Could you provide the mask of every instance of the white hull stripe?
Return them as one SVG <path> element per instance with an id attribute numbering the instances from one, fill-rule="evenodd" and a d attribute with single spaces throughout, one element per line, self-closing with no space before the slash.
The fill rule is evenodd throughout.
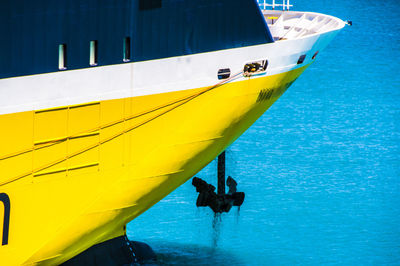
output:
<path id="1" fill-rule="evenodd" d="M 220 81 L 217 77 L 218 70 L 224 68 L 230 68 L 231 73 L 237 73 L 243 69 L 244 64 L 257 60 L 268 59 L 267 76 L 286 72 L 312 62 L 311 56 L 317 51 L 321 51 L 336 34 L 337 30 L 319 35 L 315 35 L 305 38 L 283 41 L 267 44 L 178 57 L 133 63 L 96 67 L 91 68 L 12 78 L 0 79 L 0 114 L 4 114 L 78 104 L 89 102 L 164 93 L 214 85 Z M 301 65 L 296 64 L 300 56 L 304 54 L 308 55 Z"/>

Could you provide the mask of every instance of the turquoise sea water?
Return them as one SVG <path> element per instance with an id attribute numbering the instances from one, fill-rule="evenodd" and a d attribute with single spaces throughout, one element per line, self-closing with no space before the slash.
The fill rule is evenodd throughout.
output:
<path id="1" fill-rule="evenodd" d="M 376 1 L 366 0 L 330 0 L 294 1 L 295 9 L 325 13 L 353 21 L 354 27 L 346 27 L 318 57 L 316 61 L 256 123 L 227 150 L 227 172 L 239 182 L 238 189 L 246 193 L 246 199 L 240 210 L 234 209 L 229 213 L 216 218 L 209 209 L 196 209 L 195 204 L 197 195 L 190 180 L 127 226 L 129 239 L 147 242 L 153 247 L 159 258 L 157 265 L 310 265 L 332 264 L 349 265 L 400 265 L 400 4 L 399 0 Z M 215 184 L 216 162 L 212 163 L 196 175 Z"/>

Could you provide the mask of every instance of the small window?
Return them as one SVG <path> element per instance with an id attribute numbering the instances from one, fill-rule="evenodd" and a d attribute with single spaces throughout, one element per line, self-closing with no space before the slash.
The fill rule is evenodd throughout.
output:
<path id="1" fill-rule="evenodd" d="M 316 51 L 312 57 L 313 61 L 315 59 L 319 52 L 320 51 Z"/>
<path id="2" fill-rule="evenodd" d="M 59 62 L 58 66 L 60 70 L 65 70 L 66 68 L 66 44 L 60 44 L 59 47 Z"/>
<path id="3" fill-rule="evenodd" d="M 96 66 L 98 63 L 98 44 L 97 40 L 92 40 L 94 41 L 90 41 L 90 62 L 89 62 L 91 66 Z"/>
<path id="4" fill-rule="evenodd" d="M 130 49 L 130 37 L 126 37 L 124 38 L 123 49 L 123 61 L 125 62 L 129 62 L 131 60 Z"/>
<path id="5" fill-rule="evenodd" d="M 139 10 L 148 10 L 152 9 L 161 8 L 162 6 L 162 0 L 139 0 Z"/>
<path id="6" fill-rule="evenodd" d="M 229 78 L 231 73 L 229 68 L 225 68 L 223 69 L 219 69 L 218 72 L 218 79 L 225 79 Z"/>
<path id="7" fill-rule="evenodd" d="M 298 60 L 297 64 L 302 64 L 304 61 L 306 57 L 306 55 L 301 55 Z"/>

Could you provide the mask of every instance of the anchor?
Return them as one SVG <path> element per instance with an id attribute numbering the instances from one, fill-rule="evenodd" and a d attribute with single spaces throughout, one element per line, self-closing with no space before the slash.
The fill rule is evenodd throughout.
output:
<path id="1" fill-rule="evenodd" d="M 245 192 L 237 192 L 237 182 L 229 175 L 226 181 L 226 185 L 229 187 L 228 193 L 225 193 L 225 160 L 226 162 L 225 151 L 218 156 L 218 189 L 216 194 L 215 190 L 216 188 L 212 185 L 201 179 L 195 176 L 192 181 L 192 185 L 196 187 L 196 192 L 200 193 L 199 194 L 196 203 L 196 207 L 209 207 L 216 213 L 229 212 L 232 206 L 241 206 L 244 200 L 245 196 Z"/>

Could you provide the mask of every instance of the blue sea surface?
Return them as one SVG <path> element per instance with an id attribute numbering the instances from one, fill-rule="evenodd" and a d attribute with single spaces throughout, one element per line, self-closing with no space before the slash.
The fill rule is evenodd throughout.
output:
<path id="1" fill-rule="evenodd" d="M 328 265 L 332 264 L 349 265 L 400 265 L 400 1 L 342 0 L 294 1 L 296 10 L 314 11 L 353 21 L 353 27 L 346 27 L 318 57 L 316 61 L 262 117 L 227 150 L 227 174 L 233 176 L 238 182 L 238 190 L 246 192 L 246 199 L 239 211 L 236 207 L 229 212 L 215 217 L 211 210 L 195 206 L 197 194 L 190 180 L 135 220 L 128 224 L 128 237 L 132 240 L 143 241 L 152 246 L 160 259 L 155 265 Z M 216 185 L 216 161 L 196 175 Z"/>

